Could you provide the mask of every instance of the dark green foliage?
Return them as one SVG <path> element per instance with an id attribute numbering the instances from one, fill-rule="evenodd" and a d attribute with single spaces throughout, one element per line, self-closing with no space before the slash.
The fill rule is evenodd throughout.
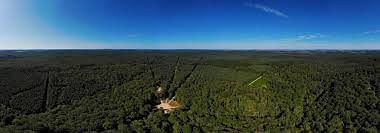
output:
<path id="1" fill-rule="evenodd" d="M 0 51 L 0 56 L 13 57 L 17 58 L 0 59 L 0 132 L 84 132 L 88 131 L 105 132 L 261 132 L 267 131 L 272 132 L 377 132 L 380 126 L 380 55 L 378 51 L 199 51 L 171 51 L 107 50 L 71 50 L 53 51 L 27 51 L 22 54 L 10 51 Z M 155 108 L 161 99 L 176 97 L 181 107 L 168 114 Z M 252 85 L 247 85 L 260 76 L 263 77 Z M 162 93 L 157 92 L 158 87 L 162 87 Z"/>

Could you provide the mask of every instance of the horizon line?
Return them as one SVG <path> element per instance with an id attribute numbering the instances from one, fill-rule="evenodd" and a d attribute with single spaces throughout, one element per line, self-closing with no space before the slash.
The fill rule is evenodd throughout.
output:
<path id="1" fill-rule="evenodd" d="M 43 50 L 47 51 L 52 50 L 154 50 L 152 51 L 158 50 L 156 51 L 165 50 L 194 50 L 205 51 L 209 50 L 220 51 L 249 51 L 253 50 L 260 51 L 279 51 L 283 50 L 288 51 L 293 51 L 314 50 L 322 50 L 335 51 L 333 50 L 340 51 L 348 51 L 352 50 L 359 51 L 376 51 L 380 50 L 380 47 L 378 50 L 377 48 L 373 49 L 343 49 L 329 48 L 323 49 L 325 48 L 313 49 L 301 49 L 303 48 L 297 49 L 286 49 L 288 48 L 280 49 L 282 48 L 276 49 L 180 49 L 182 48 L 176 49 L 159 49 L 161 48 L 153 49 L 149 49 L 131 48 L 113 49 L 111 48 L 99 49 L 73 48 L 58 48 L 34 49 L 30 49 L 26 48 L 28 49 L 0 49 L 0 51 L 18 51 L 16 50 L 23 51 L 28 51 Z"/>

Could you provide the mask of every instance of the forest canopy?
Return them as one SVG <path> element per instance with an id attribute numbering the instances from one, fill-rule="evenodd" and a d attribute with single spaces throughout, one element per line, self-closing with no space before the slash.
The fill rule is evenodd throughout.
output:
<path id="1" fill-rule="evenodd" d="M 266 131 L 275 132 L 377 132 L 380 127 L 380 51 L 258 51 L 166 50 L 58 50 L 36 51 L 31 50 L 20 53 L 15 51 L 0 51 L 0 132 L 15 132 L 19 131 L 40 132 L 83 132 L 87 131 L 108 132 L 262 132 Z M 176 108 L 169 112 L 156 107 L 165 99 L 175 99 Z"/>

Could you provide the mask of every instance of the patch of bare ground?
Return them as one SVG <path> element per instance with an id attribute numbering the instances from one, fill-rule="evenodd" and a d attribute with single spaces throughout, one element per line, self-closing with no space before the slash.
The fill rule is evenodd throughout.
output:
<path id="1" fill-rule="evenodd" d="M 173 110 L 181 106 L 179 102 L 175 100 L 175 97 L 173 97 L 173 98 L 169 100 L 169 98 L 163 99 L 160 100 L 160 104 L 158 105 L 156 105 L 157 110 L 158 109 L 160 109 L 164 110 L 164 113 L 169 113 L 173 111 L 175 111 Z M 163 87 L 158 87 L 157 92 L 158 97 L 161 93 L 162 94 L 163 89 L 161 88 Z"/>
<path id="2" fill-rule="evenodd" d="M 170 99 L 167 99 L 161 100 L 161 103 L 155 107 L 157 107 L 157 109 L 163 109 L 164 111 L 164 113 L 169 113 L 173 111 L 175 111 L 173 110 L 181 106 L 180 103 L 175 100 L 175 97 L 173 97 L 173 98 L 169 100 Z"/>

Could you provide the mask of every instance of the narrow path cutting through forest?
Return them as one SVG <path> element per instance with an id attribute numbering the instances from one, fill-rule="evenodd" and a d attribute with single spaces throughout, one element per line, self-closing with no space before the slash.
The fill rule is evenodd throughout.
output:
<path id="1" fill-rule="evenodd" d="M 160 104 L 155 106 L 158 109 L 163 109 L 164 111 L 164 113 L 169 113 L 173 111 L 174 111 L 174 109 L 178 108 L 182 105 L 180 103 L 176 101 L 175 97 L 175 94 L 173 94 L 174 98 L 173 96 L 170 100 L 169 98 L 163 99 L 160 100 Z M 195 63 L 190 72 L 187 74 L 182 82 L 180 82 L 178 87 L 175 87 L 173 93 L 175 93 L 177 89 L 182 87 L 184 83 L 188 81 L 189 77 L 191 77 L 191 76 L 195 70 L 198 66 L 199 64 Z M 174 72 L 172 76 L 170 81 L 169 88 L 174 86 L 172 86 L 172 85 L 174 81 L 174 77 L 176 76 L 178 70 L 179 58 L 178 56 Z M 157 93 L 162 93 L 162 88 L 158 86 Z M 202 57 L 198 60 L 200 61 L 204 58 Z"/>
<path id="2" fill-rule="evenodd" d="M 200 64 L 194 64 L 194 65 L 191 70 L 191 72 L 187 75 L 185 77 L 183 82 L 180 82 L 180 84 L 178 88 L 176 88 L 175 87 L 175 91 L 179 88 L 181 88 L 182 87 L 184 83 L 186 83 L 189 78 L 193 73 L 198 66 Z M 202 57 L 198 60 L 200 61 L 204 58 Z"/>
<path id="3" fill-rule="evenodd" d="M 254 83 L 262 78 L 262 76 L 259 77 L 250 83 L 248 86 L 250 86 Z"/>
<path id="4" fill-rule="evenodd" d="M 168 84 L 169 84 L 168 88 L 169 90 L 172 86 L 173 88 L 174 77 L 175 79 L 178 69 L 179 61 L 179 57 L 177 57 L 177 59 L 173 74 L 170 79 Z"/>
<path id="5" fill-rule="evenodd" d="M 148 56 L 146 60 L 147 60 L 147 62 L 148 66 L 149 64 L 149 69 L 151 73 L 152 79 L 155 80 L 155 76 L 154 72 L 152 68 L 152 62 L 150 62 Z"/>
<path id="6" fill-rule="evenodd" d="M 47 109 L 48 101 L 47 94 L 48 96 L 49 81 L 49 73 L 48 71 L 46 78 L 44 90 L 43 99 L 41 108 L 41 112 L 45 112 Z"/>

